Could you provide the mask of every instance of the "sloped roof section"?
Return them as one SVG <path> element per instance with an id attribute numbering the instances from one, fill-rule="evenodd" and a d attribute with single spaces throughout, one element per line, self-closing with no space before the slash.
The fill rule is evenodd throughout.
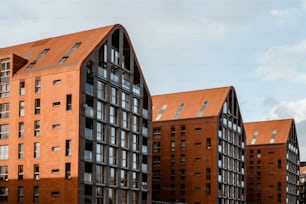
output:
<path id="1" fill-rule="evenodd" d="M 252 122 L 244 123 L 245 131 L 246 133 L 247 145 L 255 145 L 272 144 L 276 144 L 287 143 L 292 125 L 293 123 L 293 119 L 285 119 L 283 120 L 274 120 L 268 121 Z M 257 135 L 255 138 L 254 135 L 257 131 Z"/>
<path id="2" fill-rule="evenodd" d="M 153 106 L 153 116 L 152 120 L 156 122 L 159 121 L 175 120 L 193 118 L 200 118 L 204 117 L 217 116 L 219 115 L 225 100 L 230 91 L 234 87 L 224 87 L 220 88 L 216 88 L 183 92 L 152 96 Z"/>
<path id="3" fill-rule="evenodd" d="M 56 37 L 49 38 L 27 43 L 4 48 L 0 48 L 0 58 L 4 57 L 2 56 L 16 55 L 24 59 L 25 64 L 17 70 L 14 70 L 18 72 L 29 71 L 34 71 L 37 69 L 51 67 L 57 67 L 62 66 L 66 64 L 81 64 L 92 51 L 96 47 L 107 37 L 109 33 L 117 27 L 122 27 L 119 25 L 113 25 L 90 30 L 74 33 Z M 59 63 L 62 58 L 69 53 L 71 53 L 64 63 Z M 71 49 L 79 42 L 79 46 L 71 52 Z M 32 63 L 34 65 L 29 65 Z"/>

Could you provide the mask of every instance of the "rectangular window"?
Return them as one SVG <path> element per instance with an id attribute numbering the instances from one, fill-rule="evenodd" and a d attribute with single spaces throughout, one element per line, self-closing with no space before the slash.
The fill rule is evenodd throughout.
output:
<path id="1" fill-rule="evenodd" d="M 53 124 L 52 127 L 52 129 L 59 129 L 61 125 L 59 124 Z"/>
<path id="2" fill-rule="evenodd" d="M 175 141 L 171 141 L 170 147 L 170 151 L 173 152 L 175 151 Z"/>
<path id="3" fill-rule="evenodd" d="M 206 195 L 211 195 L 211 188 L 210 184 L 206 184 Z"/>
<path id="4" fill-rule="evenodd" d="M 0 181 L 8 181 L 8 166 L 0 166 Z"/>
<path id="5" fill-rule="evenodd" d="M 183 126 L 181 126 L 181 136 L 185 136 L 186 134 L 186 128 L 183 124 Z"/>
<path id="6" fill-rule="evenodd" d="M 153 152 L 160 152 L 160 142 L 153 142 Z"/>
<path id="7" fill-rule="evenodd" d="M 127 132 L 123 130 L 121 132 L 121 147 L 126 148 L 128 148 L 128 132 Z"/>
<path id="8" fill-rule="evenodd" d="M 16 193 L 18 193 L 17 202 L 19 203 L 23 203 L 24 201 L 24 188 L 22 186 L 18 186 L 17 190 L 18 188 L 18 192 Z"/>
<path id="9" fill-rule="evenodd" d="M 102 123 L 98 122 L 96 123 L 97 125 L 97 140 L 100 141 L 105 141 L 105 125 Z"/>
<path id="10" fill-rule="evenodd" d="M 112 87 L 111 88 L 111 103 L 114 104 L 118 104 L 118 90 L 116 88 Z"/>
<path id="11" fill-rule="evenodd" d="M 0 145 L 0 160 L 8 160 L 8 149 L 9 151 L 8 145 Z"/>
<path id="12" fill-rule="evenodd" d="M 139 99 L 135 98 L 133 98 L 133 112 L 137 114 L 139 113 L 140 102 Z"/>
<path id="13" fill-rule="evenodd" d="M 20 101 L 19 104 L 19 116 L 21 117 L 25 115 L 25 102 L 24 101 Z"/>
<path id="14" fill-rule="evenodd" d="M 55 79 L 57 80 L 53 80 L 53 85 L 57 85 L 61 83 L 61 79 Z"/>
<path id="15" fill-rule="evenodd" d="M 34 180 L 39 180 L 40 178 L 39 173 L 40 175 L 39 170 L 39 164 L 34 164 L 34 170 L 33 168 L 34 174 L 34 178 L 33 176 Z"/>
<path id="16" fill-rule="evenodd" d="M 181 140 L 181 149 L 183 152 L 186 148 L 186 144 L 185 140 Z"/>
<path id="17" fill-rule="evenodd" d="M 18 144 L 18 159 L 23 159 L 24 157 L 24 144 L 22 143 L 23 144 Z"/>
<path id="18" fill-rule="evenodd" d="M 116 182 L 117 178 L 116 180 L 117 175 L 116 177 L 117 172 L 116 174 L 116 169 L 114 168 L 110 168 L 110 183 L 109 181 L 110 185 L 116 185 Z"/>
<path id="19" fill-rule="evenodd" d="M 0 78 L 0 96 L 1 98 L 10 96 L 9 95 L 9 91 L 10 87 L 9 83 L 10 77 L 10 60 L 8 59 L 1 59 L 1 63 Z"/>
<path id="20" fill-rule="evenodd" d="M 122 150 L 121 161 L 122 167 L 128 167 L 128 152 L 124 150 Z"/>
<path id="21" fill-rule="evenodd" d="M 1 186 L 0 189 L 0 199 L 2 203 L 7 203 L 8 201 L 8 187 L 5 187 Z"/>
<path id="22" fill-rule="evenodd" d="M 65 145 L 65 156 L 71 156 L 72 154 L 72 149 L 71 140 L 66 140 Z"/>
<path id="23" fill-rule="evenodd" d="M 41 143 L 37 142 L 35 143 L 34 144 L 34 158 L 39 158 L 40 156 L 40 144 Z"/>
<path id="24" fill-rule="evenodd" d="M 40 114 L 40 99 L 35 99 L 35 112 L 34 110 L 35 114 Z"/>
<path id="25" fill-rule="evenodd" d="M 59 174 L 60 172 L 60 170 L 58 169 L 52 169 L 51 172 L 53 174 Z"/>
<path id="26" fill-rule="evenodd" d="M 9 125 L 7 124 L 0 124 L 0 139 L 8 139 L 8 137 Z"/>
<path id="27" fill-rule="evenodd" d="M 181 165 L 185 165 L 186 159 L 185 155 L 181 155 Z"/>
<path id="28" fill-rule="evenodd" d="M 105 152 L 104 145 L 100 144 L 96 144 L 96 162 L 102 163 L 105 162 Z"/>
<path id="29" fill-rule="evenodd" d="M 96 165 L 96 180 L 97 184 L 104 184 L 104 166 L 98 165 Z"/>
<path id="30" fill-rule="evenodd" d="M 139 136 L 135 134 L 133 134 L 132 147 L 133 151 L 139 151 Z M 160 146 L 160 143 L 159 144 Z"/>
<path id="31" fill-rule="evenodd" d="M 9 103 L 2 103 L 4 104 L 0 104 L 0 118 L 8 118 L 9 116 Z"/>
<path id="32" fill-rule="evenodd" d="M 36 79 L 35 82 L 35 93 L 40 93 L 41 89 L 41 80 L 40 79 Z"/>
<path id="33" fill-rule="evenodd" d="M 121 100 L 123 100 L 121 102 L 122 108 L 129 110 L 129 95 L 127 93 L 123 92 L 122 91 L 122 96 Z"/>
<path id="34" fill-rule="evenodd" d="M 211 149 L 211 138 L 207 138 L 206 141 L 206 147 L 207 149 Z"/>
<path id="35" fill-rule="evenodd" d="M 135 153 L 133 153 L 132 158 L 132 168 L 136 170 L 138 170 L 139 166 L 139 154 Z"/>
<path id="36" fill-rule="evenodd" d="M 34 186 L 33 189 L 33 202 L 35 203 L 39 203 L 39 187 L 38 186 Z"/>
<path id="37" fill-rule="evenodd" d="M 106 111 L 106 106 L 103 102 L 99 101 L 97 101 L 97 118 L 100 120 L 106 120 L 106 113 L 105 109 Z"/>
<path id="38" fill-rule="evenodd" d="M 107 91 L 105 83 L 104 83 L 100 81 L 98 81 L 97 84 L 97 97 L 101 99 L 106 99 Z"/>
<path id="39" fill-rule="evenodd" d="M 160 138 L 161 134 L 161 132 L 160 128 L 154 128 L 153 131 L 153 138 Z"/>
<path id="40" fill-rule="evenodd" d="M 58 102 L 53 102 L 52 106 L 53 104 L 53 107 L 57 107 L 61 105 L 60 101 L 56 101 Z"/>
<path id="41" fill-rule="evenodd" d="M 19 122 L 19 130 L 18 137 L 20 138 L 24 137 L 24 122 Z"/>
<path id="42" fill-rule="evenodd" d="M 40 120 L 36 120 L 35 122 L 34 120 L 34 136 L 39 136 L 40 134 Z"/>
<path id="43" fill-rule="evenodd" d="M 72 110 L 72 96 L 73 95 L 70 94 L 66 95 L 66 110 L 69 111 L 67 110 Z"/>
<path id="44" fill-rule="evenodd" d="M 174 126 L 172 126 L 171 129 L 171 136 L 175 136 L 176 135 L 176 131 Z"/>
<path id="45" fill-rule="evenodd" d="M 117 152 L 116 148 L 113 147 L 109 147 L 109 164 L 113 165 L 117 165 Z"/>
<path id="46" fill-rule="evenodd" d="M 116 128 L 115 127 L 111 127 L 110 144 L 111 143 L 113 145 L 117 145 L 117 137 L 118 139 L 117 133 L 118 135 Z"/>
<path id="47" fill-rule="evenodd" d="M 133 131 L 135 132 L 139 132 L 139 117 L 138 117 L 135 115 L 133 115 Z"/>
<path id="48" fill-rule="evenodd" d="M 19 92 L 20 96 L 26 95 L 25 94 L 25 83 L 26 82 L 22 81 L 20 83 L 20 88 Z"/>
<path id="49" fill-rule="evenodd" d="M 280 160 L 278 160 L 278 168 L 281 168 L 282 166 L 282 161 Z"/>
<path id="50" fill-rule="evenodd" d="M 129 125 L 128 114 L 126 111 L 122 111 L 122 127 L 128 129 Z"/>
<path id="51" fill-rule="evenodd" d="M 115 124 L 116 126 L 118 118 L 117 115 L 117 108 L 116 108 L 112 106 L 110 106 L 110 122 L 111 124 Z"/>
<path id="52" fill-rule="evenodd" d="M 127 187 L 128 181 L 127 183 L 128 179 L 128 174 L 127 170 L 121 170 L 120 175 L 120 182 L 121 186 L 123 186 Z"/>
<path id="53" fill-rule="evenodd" d="M 18 180 L 23 180 L 23 171 L 24 173 L 23 165 L 18 165 Z"/>
<path id="54" fill-rule="evenodd" d="M 71 163 L 65 163 L 65 179 L 71 179 Z"/>
<path id="55" fill-rule="evenodd" d="M 206 168 L 206 179 L 209 180 L 211 179 L 211 169 L 210 168 Z"/>

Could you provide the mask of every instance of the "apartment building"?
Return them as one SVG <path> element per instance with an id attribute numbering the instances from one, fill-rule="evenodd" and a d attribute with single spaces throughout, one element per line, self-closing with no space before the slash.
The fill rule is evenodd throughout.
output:
<path id="1" fill-rule="evenodd" d="M 245 136 L 242 119 L 237 98 L 236 93 L 233 87 L 224 87 L 222 88 L 217 88 L 193 91 L 152 96 L 153 106 L 153 133 L 152 140 L 153 144 L 152 149 L 152 193 L 154 202 L 174 202 L 198 204 L 211 203 L 246 203 L 245 196 Z"/>
<path id="2" fill-rule="evenodd" d="M 150 149 L 151 137 L 151 97 L 129 37 L 125 29 L 120 25 L 114 25 L 66 35 L 54 37 L 0 49 L 0 61 L 1 65 L 0 84 L 0 202 L 9 203 L 113 203 L 151 203 L 150 165 L 151 161 Z"/>
<path id="3" fill-rule="evenodd" d="M 300 162 L 300 174 L 299 183 L 300 181 L 299 193 L 300 197 L 299 198 L 299 203 L 301 204 L 305 204 L 306 202 L 306 162 L 304 161 L 305 162 Z"/>
<path id="4" fill-rule="evenodd" d="M 283 120 L 277 120 L 256 122 L 244 123 L 247 139 L 247 181 L 247 197 L 248 203 L 299 203 L 299 148 L 297 135 L 294 120 L 292 119 L 287 119 Z"/>

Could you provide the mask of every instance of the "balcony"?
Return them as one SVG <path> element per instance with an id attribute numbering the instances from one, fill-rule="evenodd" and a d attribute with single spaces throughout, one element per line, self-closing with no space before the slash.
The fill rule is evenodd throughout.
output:
<path id="1" fill-rule="evenodd" d="M 142 190 L 147 190 L 147 182 L 143 182 L 141 183 L 142 185 Z"/>
<path id="2" fill-rule="evenodd" d="M 142 164 L 142 172 L 147 172 L 148 170 L 148 165 L 146 164 Z"/>
<path id="3" fill-rule="evenodd" d="M 86 93 L 90 95 L 93 95 L 94 94 L 94 90 L 93 85 L 86 83 Z"/>
<path id="4" fill-rule="evenodd" d="M 140 94 L 140 86 L 138 85 L 133 85 L 133 93 L 139 96 Z"/>
<path id="5" fill-rule="evenodd" d="M 111 77 L 111 82 L 116 83 L 114 84 L 119 84 L 119 78 L 116 74 L 112 73 L 111 74 L 110 79 Z"/>
<path id="6" fill-rule="evenodd" d="M 88 106 L 86 107 L 85 108 L 85 115 L 88 117 L 94 117 L 94 111 L 93 107 Z"/>
<path id="7" fill-rule="evenodd" d="M 93 137 L 93 130 L 89 128 L 85 128 L 85 136 L 87 139 L 91 139 L 92 141 Z"/>
<path id="8" fill-rule="evenodd" d="M 99 66 L 98 69 L 98 75 L 106 79 L 107 77 L 107 70 L 104 68 Z"/>
<path id="9" fill-rule="evenodd" d="M 148 152 L 148 146 L 142 145 L 142 153 L 147 154 Z"/>
<path id="10" fill-rule="evenodd" d="M 92 151 L 85 150 L 84 153 L 84 159 L 87 161 L 92 161 Z"/>
<path id="11" fill-rule="evenodd" d="M 91 184 L 92 182 L 92 174 L 87 172 L 85 172 L 84 175 L 84 183 L 86 183 Z"/>
<path id="12" fill-rule="evenodd" d="M 148 136 L 148 128 L 144 127 L 142 127 L 142 135 L 144 136 Z"/>
<path id="13" fill-rule="evenodd" d="M 130 88 L 130 82 L 128 80 L 122 79 L 122 87 L 129 90 Z"/>
<path id="14" fill-rule="evenodd" d="M 149 114 L 147 109 L 142 109 L 142 117 L 148 119 L 149 118 Z"/>

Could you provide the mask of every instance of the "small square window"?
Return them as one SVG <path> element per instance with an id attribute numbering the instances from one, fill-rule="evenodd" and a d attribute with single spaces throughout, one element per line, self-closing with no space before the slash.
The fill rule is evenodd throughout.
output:
<path id="1" fill-rule="evenodd" d="M 62 104 L 58 101 L 57 102 L 53 102 L 53 107 L 61 106 L 59 105 Z"/>

